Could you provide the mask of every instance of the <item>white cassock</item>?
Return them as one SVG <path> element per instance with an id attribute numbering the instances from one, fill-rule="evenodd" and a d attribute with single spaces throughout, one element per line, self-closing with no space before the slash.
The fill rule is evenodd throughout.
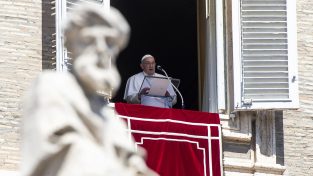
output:
<path id="1" fill-rule="evenodd" d="M 171 97 L 158 97 L 148 96 L 142 95 L 141 100 L 140 102 L 138 95 L 144 79 L 147 74 L 143 73 L 145 72 L 141 72 L 139 73 L 134 75 L 129 78 L 126 85 L 124 96 L 124 100 L 125 100 L 129 103 L 137 104 L 141 104 L 151 106 L 169 108 L 176 103 L 177 99 L 176 93 L 175 92 L 171 84 L 169 86 L 167 90 L 169 92 L 170 96 Z M 150 76 L 154 76 L 159 77 L 164 77 L 163 75 L 156 73 Z"/>

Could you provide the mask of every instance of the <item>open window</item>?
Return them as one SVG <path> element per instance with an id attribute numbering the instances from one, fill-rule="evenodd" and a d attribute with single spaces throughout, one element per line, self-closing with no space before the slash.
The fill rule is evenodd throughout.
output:
<path id="1" fill-rule="evenodd" d="M 226 0 L 222 1 L 202 0 L 198 10 L 205 12 L 206 18 L 199 18 L 198 20 L 206 31 L 211 31 L 211 33 L 199 36 L 200 50 L 205 52 L 198 54 L 204 58 L 213 61 L 208 64 L 210 71 L 206 68 L 202 68 L 204 74 L 209 73 L 210 77 L 201 78 L 202 82 L 208 82 L 209 97 L 204 93 L 200 94 L 202 100 L 211 100 L 204 106 L 210 106 L 215 103 L 217 104 L 208 109 L 209 111 L 230 112 L 234 110 L 273 109 L 298 108 L 299 104 L 298 97 L 297 56 L 296 23 L 296 1 L 292 0 L 234 0 L 230 1 Z M 80 1 L 98 4 L 105 9 L 109 9 L 110 5 L 110 0 L 56 0 L 56 67 L 58 71 L 66 70 L 70 67 L 68 54 L 64 44 L 64 40 L 61 25 L 66 18 L 67 12 Z M 231 23 L 227 27 L 228 23 L 223 21 L 225 13 L 223 11 L 226 3 L 231 3 Z M 230 46 L 228 41 L 224 41 L 224 33 L 230 34 L 226 31 L 230 30 L 232 43 Z M 205 39 L 208 44 L 205 45 Z M 200 67 L 205 64 L 199 64 Z M 211 73 L 213 69 L 215 73 Z"/>
<path id="2" fill-rule="evenodd" d="M 233 54 L 233 64 L 234 110 L 261 109 L 273 109 L 298 108 L 298 85 L 297 66 L 296 13 L 296 1 L 292 0 L 232 0 L 232 20 Z"/>

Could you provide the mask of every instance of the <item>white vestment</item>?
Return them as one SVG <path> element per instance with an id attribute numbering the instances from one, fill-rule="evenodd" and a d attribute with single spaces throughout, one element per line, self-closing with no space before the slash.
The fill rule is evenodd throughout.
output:
<path id="1" fill-rule="evenodd" d="M 171 97 L 160 97 L 142 96 L 140 101 L 138 96 L 144 79 L 147 74 L 143 73 L 145 72 L 140 72 L 130 77 L 127 82 L 124 95 L 124 101 L 125 99 L 128 103 L 141 104 L 152 106 L 163 107 L 169 108 L 176 103 L 177 99 L 176 93 L 175 92 L 171 84 L 169 86 L 167 90 L 169 92 L 170 96 Z M 159 77 L 163 77 L 165 76 L 160 74 L 156 73 L 150 76 L 154 76 Z"/>

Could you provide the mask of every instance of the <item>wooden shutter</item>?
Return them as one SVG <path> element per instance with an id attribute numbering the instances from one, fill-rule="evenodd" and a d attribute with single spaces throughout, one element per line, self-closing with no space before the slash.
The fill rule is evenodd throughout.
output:
<path id="1" fill-rule="evenodd" d="M 233 51 L 238 55 L 234 55 L 234 66 L 235 105 L 235 109 L 264 109 L 287 108 L 297 108 L 298 104 L 298 95 L 297 86 L 298 82 L 297 73 L 296 41 L 295 18 L 295 0 L 242 0 L 238 3 L 232 4 L 238 6 L 235 9 L 240 11 L 234 17 L 238 16 L 233 25 L 239 25 L 232 28 L 238 30 L 232 31 L 238 33 L 234 38 L 238 47 L 233 48 L 240 51 Z"/>

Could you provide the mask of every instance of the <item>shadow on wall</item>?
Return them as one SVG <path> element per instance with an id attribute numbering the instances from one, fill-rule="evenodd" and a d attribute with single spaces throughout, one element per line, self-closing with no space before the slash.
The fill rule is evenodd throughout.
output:
<path id="1" fill-rule="evenodd" d="M 42 69 L 54 70 L 56 67 L 56 51 L 55 44 L 56 46 L 55 34 L 56 30 L 55 29 L 55 15 L 51 15 L 55 13 L 55 9 L 54 6 L 56 5 L 50 2 L 52 1 L 48 0 L 43 0 L 42 3 Z"/>
<path id="2" fill-rule="evenodd" d="M 276 133 L 275 131 L 276 143 L 276 163 L 282 165 L 284 165 L 284 130 L 283 125 L 284 127 L 283 120 L 283 111 L 276 111 L 275 114 L 275 125 Z"/>

